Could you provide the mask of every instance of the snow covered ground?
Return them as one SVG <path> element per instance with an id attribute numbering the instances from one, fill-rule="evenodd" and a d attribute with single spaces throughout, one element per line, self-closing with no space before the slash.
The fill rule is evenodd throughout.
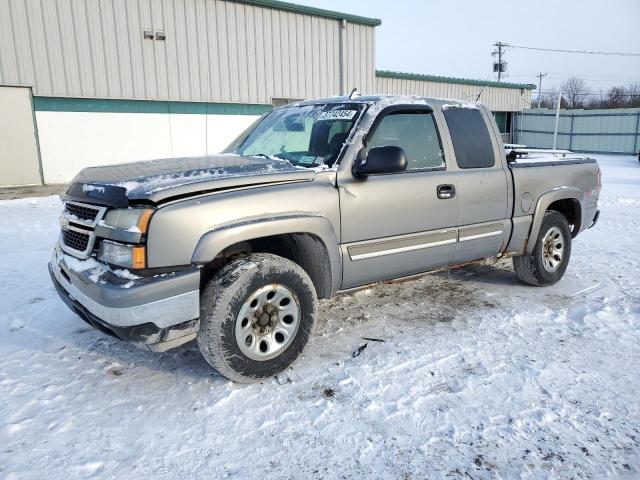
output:
<path id="1" fill-rule="evenodd" d="M 45 268 L 58 232 L 59 201 L 57 197 L 0 201 L 0 477 L 5 478 L 279 478 L 594 478 L 640 476 L 640 165 L 634 157 L 600 157 L 605 179 L 600 223 L 576 239 L 568 272 L 559 285 L 547 289 L 517 285 L 509 262 L 461 269 L 402 284 L 387 284 L 321 303 L 319 321 L 304 356 L 283 376 L 250 386 L 231 383 L 209 368 L 193 345 L 165 354 L 148 353 L 103 335 L 82 323 L 57 297 Z M 355 359 L 351 353 L 366 343 L 367 347 Z"/>

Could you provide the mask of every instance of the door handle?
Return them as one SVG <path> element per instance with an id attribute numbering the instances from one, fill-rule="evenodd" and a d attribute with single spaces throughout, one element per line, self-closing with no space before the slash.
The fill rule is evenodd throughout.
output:
<path id="1" fill-rule="evenodd" d="M 437 195 L 439 199 L 449 199 L 455 197 L 456 191 L 455 186 L 450 184 L 445 184 L 437 186 Z"/>

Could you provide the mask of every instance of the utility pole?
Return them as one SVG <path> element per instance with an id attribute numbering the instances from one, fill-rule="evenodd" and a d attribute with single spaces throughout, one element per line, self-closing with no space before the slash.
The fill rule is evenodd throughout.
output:
<path id="1" fill-rule="evenodd" d="M 503 62 L 502 58 L 503 54 L 503 48 L 510 46 L 506 43 L 501 42 L 497 42 L 493 45 L 498 49 L 492 53 L 493 56 L 497 54 L 498 58 L 497 66 L 495 63 L 494 66 L 494 71 L 498 73 L 497 81 L 500 82 L 502 78 L 502 74 L 504 73 L 506 69 Z"/>
<path id="2" fill-rule="evenodd" d="M 541 100 L 542 88 L 541 90 L 542 78 L 546 76 L 548 76 L 547 75 L 546 71 L 545 73 L 540 72 L 537 76 L 539 80 L 539 84 L 538 95 L 537 104 L 538 102 L 537 108 L 540 109 L 541 104 Z"/>

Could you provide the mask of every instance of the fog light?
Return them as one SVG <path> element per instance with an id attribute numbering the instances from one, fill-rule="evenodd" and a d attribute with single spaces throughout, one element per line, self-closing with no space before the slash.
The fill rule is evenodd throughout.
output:
<path id="1" fill-rule="evenodd" d="M 144 246 L 133 246 L 121 244 L 106 240 L 102 240 L 99 247 L 97 258 L 103 262 L 131 269 L 141 269 L 146 268 L 146 252 Z"/>

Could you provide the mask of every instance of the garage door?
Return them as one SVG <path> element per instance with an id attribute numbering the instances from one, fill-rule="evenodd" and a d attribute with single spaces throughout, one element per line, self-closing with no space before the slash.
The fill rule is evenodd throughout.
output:
<path id="1" fill-rule="evenodd" d="M 0 86 L 0 186 L 42 184 L 39 164 L 38 151 L 30 92 L 30 88 Z"/>

